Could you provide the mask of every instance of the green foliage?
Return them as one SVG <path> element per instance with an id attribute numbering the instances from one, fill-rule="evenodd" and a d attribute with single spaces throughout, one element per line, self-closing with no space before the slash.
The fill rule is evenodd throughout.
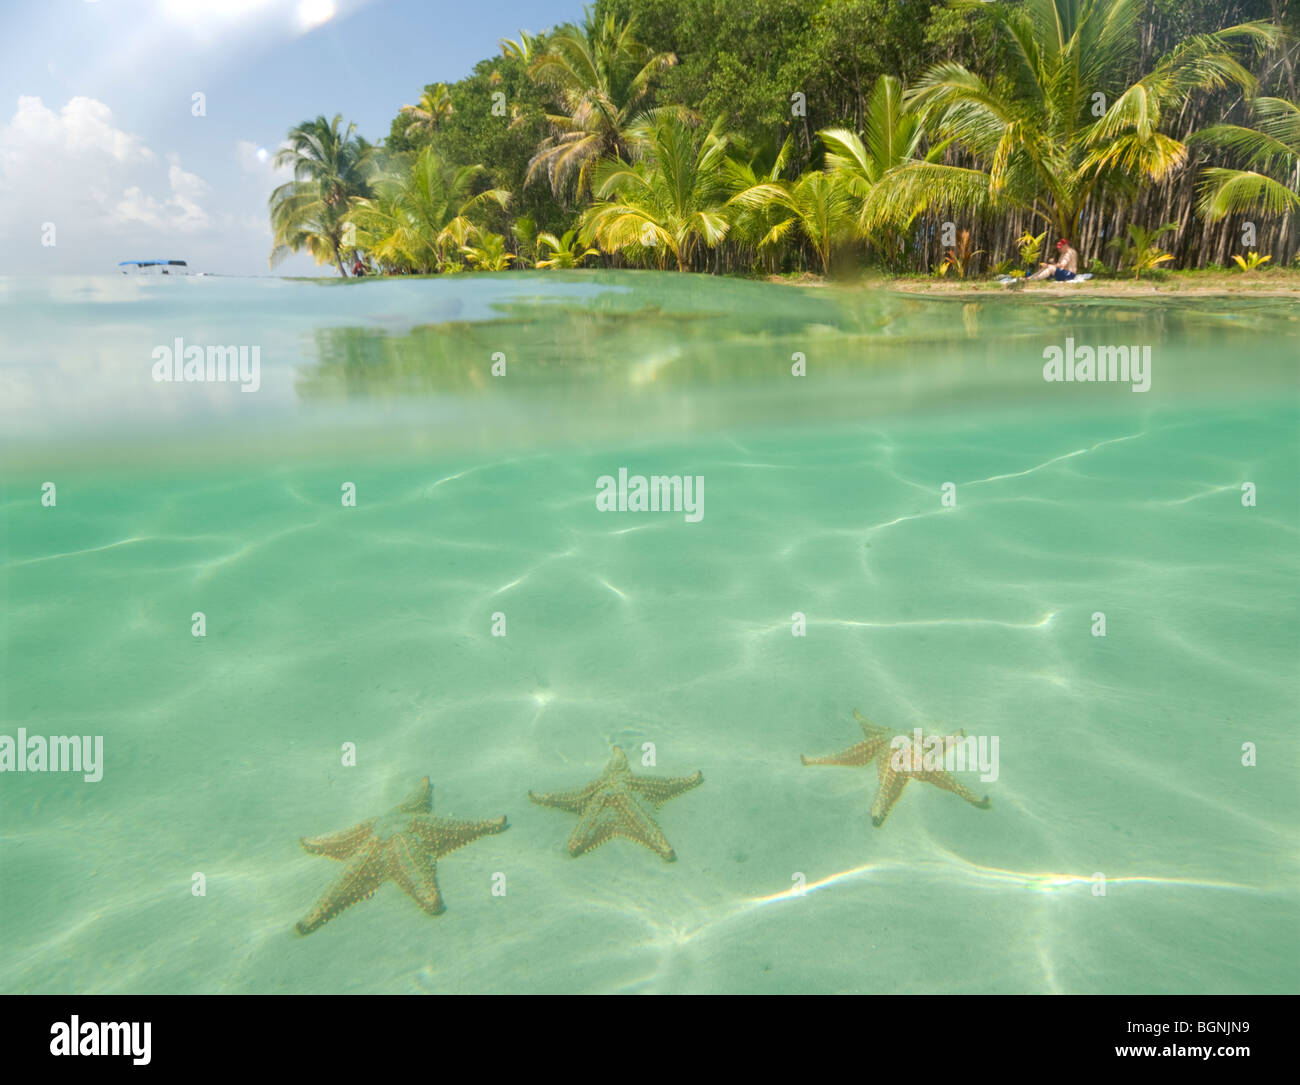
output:
<path id="1" fill-rule="evenodd" d="M 354 227 L 358 244 L 387 269 L 411 272 L 445 271 L 453 253 L 468 255 L 465 251 L 483 233 L 483 220 L 491 207 L 506 208 L 511 194 L 501 189 L 474 190 L 486 171 L 482 166 L 458 166 L 442 161 L 431 144 L 416 155 L 392 155 L 374 181 L 374 197 L 353 199 L 347 217 Z"/>
<path id="2" fill-rule="evenodd" d="M 511 233 L 514 237 L 520 265 L 525 267 L 536 260 L 537 253 L 538 231 L 535 219 L 528 215 L 522 215 L 517 217 L 511 225 Z"/>
<path id="3" fill-rule="evenodd" d="M 649 104 L 653 82 L 659 74 L 677 62 L 672 52 L 656 52 L 638 40 L 635 20 L 618 21 L 611 12 L 600 18 L 589 9 L 582 25 L 567 24 L 555 30 L 527 69 L 537 84 L 551 89 L 560 107 L 546 116 L 553 129 L 529 162 L 526 183 L 545 178 L 557 198 L 572 192 L 580 198 L 589 193 L 592 166 L 603 157 L 630 158 L 635 138 L 631 131 Z"/>
<path id="4" fill-rule="evenodd" d="M 862 127 L 866 102 L 879 75 L 890 74 L 907 83 L 916 79 L 928 64 L 942 57 L 947 41 L 927 42 L 928 21 L 945 11 L 945 0 L 748 0 L 600 0 L 596 10 L 635 19 L 643 39 L 678 56 L 678 64 L 663 76 L 661 99 L 684 103 L 706 118 L 724 117 L 730 130 L 754 145 L 796 134 L 795 173 L 802 172 L 820 156 L 815 133 L 824 127 Z M 796 115 L 792 94 L 802 94 L 805 116 Z"/>
<path id="5" fill-rule="evenodd" d="M 478 183 L 484 187 L 508 190 L 513 196 L 513 208 L 546 228 L 562 228 L 568 216 L 541 184 L 525 187 L 528 163 L 550 128 L 546 120 L 547 95 L 529 76 L 526 64 L 516 58 L 500 57 L 481 61 L 469 77 L 449 85 L 448 93 L 454 113 L 444 117 L 435 133 L 411 139 L 401 113 L 395 120 L 386 146 L 391 151 L 418 150 L 428 144 L 444 162 L 483 165 L 484 172 Z"/>
<path id="6" fill-rule="evenodd" d="M 1178 223 L 1169 223 L 1154 229 L 1131 223 L 1126 226 L 1127 238 L 1118 238 L 1111 241 L 1108 246 L 1120 249 L 1120 268 L 1132 271 L 1135 279 L 1140 279 L 1143 272 L 1150 272 L 1173 258 L 1171 254 L 1163 251 L 1158 243 L 1160 236 L 1167 232 L 1178 228 Z"/>
<path id="7" fill-rule="evenodd" d="M 403 131 L 408 137 L 417 138 L 424 135 L 432 135 L 455 112 L 448 89 L 444 82 L 426 87 L 418 105 L 403 105 L 399 113 L 405 115 L 406 123 Z"/>
<path id="8" fill-rule="evenodd" d="M 964 228 L 958 237 L 957 243 L 946 251 L 944 258 L 937 270 L 937 274 L 944 277 L 950 269 L 956 268 L 957 277 L 964 279 L 973 268 L 974 259 L 985 251 L 974 249 L 971 231 Z"/>
<path id="9" fill-rule="evenodd" d="M 770 180 L 749 186 L 734 195 L 728 203 L 765 213 L 770 226 L 758 242 L 759 246 L 779 246 L 797 231 L 810 245 L 817 256 L 822 273 L 829 271 L 833 246 L 850 235 L 854 224 L 852 197 L 849 188 L 839 175 L 813 170 L 803 174 L 795 181 Z"/>
<path id="10" fill-rule="evenodd" d="M 1137 206 L 1142 189 L 1188 165 L 1190 148 L 1215 157 L 1199 176 L 1198 209 L 1209 220 L 1236 213 L 1284 214 L 1300 209 L 1300 106 L 1281 97 L 1247 97 L 1251 127 L 1222 123 L 1189 134 L 1188 101 L 1224 102 L 1258 89 L 1248 64 L 1300 28 L 1300 8 L 1255 0 L 600 0 L 578 23 L 500 40 L 500 55 L 482 60 L 464 80 L 430 84 L 394 117 L 382 151 L 324 116 L 294 128 L 277 162 L 295 168 L 295 178 L 272 194 L 273 262 L 303 248 L 321 263 L 360 257 L 399 272 L 577 266 L 599 257 L 657 267 L 827 271 L 842 249 L 866 247 L 875 262 L 902 271 L 928 249 L 937 214 L 973 222 L 1014 210 L 1035 226 L 1015 241 L 1022 266 L 1038 264 L 1047 231 L 1073 237 L 1081 217 Z M 1172 259 L 1156 242 L 1166 229 L 1133 222 L 1121 246 L 1120 265 L 1140 277 Z M 969 276 L 979 255 L 967 229 L 945 254 L 938 273 Z M 996 244 L 1000 270 L 1014 269 L 1004 234 Z"/>
<path id="11" fill-rule="evenodd" d="M 1251 272 L 1256 270 L 1271 260 L 1271 255 L 1267 255 L 1261 256 L 1257 251 L 1250 251 L 1245 258 L 1237 254 L 1233 254 L 1233 259 L 1243 272 Z"/>
<path id="12" fill-rule="evenodd" d="M 1013 207 L 1034 211 L 1063 236 L 1073 236 L 1084 206 L 1100 190 L 1120 190 L 1162 180 L 1186 159 L 1186 146 L 1160 129 L 1194 91 L 1230 87 L 1253 90 L 1255 80 L 1234 55 L 1244 44 L 1260 47 L 1277 41 L 1276 28 L 1262 23 L 1194 37 L 1143 63 L 1140 34 L 1144 0 L 1023 0 L 1016 4 L 991 4 L 986 7 L 1002 38 L 1016 46 L 1005 71 L 990 78 L 954 60 L 937 63 L 926 72 L 910 98 L 935 138 L 948 139 L 978 166 L 928 162 L 904 165 L 891 173 L 888 184 L 875 187 L 866 209 L 868 221 L 904 221 L 925 209 L 953 209 L 974 213 Z"/>
<path id="13" fill-rule="evenodd" d="M 307 249 L 318 265 L 334 261 L 341 275 L 345 276 L 342 258 L 346 245 L 346 217 L 352 199 L 370 194 L 369 180 L 374 168 L 376 148 L 355 133 L 355 124 L 341 130 L 341 114 L 328 121 L 323 115 L 290 130 L 273 163 L 276 168 L 291 168 L 294 179 L 277 187 L 268 201 L 274 242 L 269 264 L 274 266 L 290 253 Z"/>
<path id="14" fill-rule="evenodd" d="M 1027 231 L 1017 239 L 1021 267 L 1027 267 L 1036 268 L 1040 260 L 1042 246 L 1046 237 L 1046 230 L 1037 235 Z"/>
<path id="15" fill-rule="evenodd" d="M 512 262 L 516 259 L 515 255 L 505 250 L 505 239 L 501 234 L 476 232 L 478 244 L 468 244 L 460 246 L 460 251 L 469 265 L 477 270 L 490 271 L 501 271 L 508 270 Z"/>
<path id="16" fill-rule="evenodd" d="M 634 133 L 643 150 L 637 161 L 629 163 L 617 158 L 602 159 L 593 169 L 593 188 L 596 201 L 580 216 L 582 243 L 597 242 L 605 252 L 623 252 L 634 261 L 665 268 L 671 255 L 680 271 L 691 267 L 698 244 L 713 248 L 727 235 L 730 225 L 724 206 L 726 199 L 724 165 L 727 142 L 718 125 L 703 135 L 675 112 L 661 112 Z"/>
<path id="17" fill-rule="evenodd" d="M 1202 172 L 1198 210 L 1209 219 L 1217 220 L 1233 213 L 1285 214 L 1300 211 L 1300 194 L 1297 190 L 1297 173 L 1300 169 L 1300 106 L 1283 98 L 1259 97 L 1251 105 L 1258 120 L 1258 128 L 1224 124 L 1212 126 L 1189 137 L 1189 142 L 1206 143 L 1223 149 L 1250 168 L 1209 167 Z"/>
<path id="18" fill-rule="evenodd" d="M 599 250 L 592 248 L 583 249 L 577 241 L 577 228 L 566 231 L 560 238 L 549 232 L 538 235 L 538 245 L 539 255 L 544 248 L 546 252 L 545 258 L 537 260 L 536 267 L 541 268 L 573 269 L 580 266 L 587 257 L 599 255 Z"/>

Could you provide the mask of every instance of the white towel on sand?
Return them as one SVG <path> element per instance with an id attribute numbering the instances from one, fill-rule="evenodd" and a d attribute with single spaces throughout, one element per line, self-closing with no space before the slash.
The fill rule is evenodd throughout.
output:
<path id="1" fill-rule="evenodd" d="M 1008 285 L 1019 282 L 1021 283 L 1029 281 L 1026 277 L 1001 276 L 998 281 L 1003 285 Z M 1094 276 L 1090 273 L 1077 274 L 1074 279 L 1063 281 L 1068 284 L 1085 282 L 1089 280 Z M 1058 281 L 1053 279 L 1035 281 L 1054 282 Z"/>

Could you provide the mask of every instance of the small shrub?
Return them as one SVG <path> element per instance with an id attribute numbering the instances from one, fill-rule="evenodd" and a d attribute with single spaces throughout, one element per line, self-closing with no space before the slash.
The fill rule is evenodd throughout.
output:
<path id="1" fill-rule="evenodd" d="M 1265 255 L 1261 257 L 1257 251 L 1250 251 L 1245 258 L 1239 255 L 1234 254 L 1232 258 L 1243 272 L 1252 272 L 1258 269 L 1271 260 L 1271 255 Z"/>

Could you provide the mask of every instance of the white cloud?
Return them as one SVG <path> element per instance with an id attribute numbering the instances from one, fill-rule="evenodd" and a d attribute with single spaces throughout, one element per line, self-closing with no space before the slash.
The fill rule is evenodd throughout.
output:
<path id="1" fill-rule="evenodd" d="M 57 245 L 42 253 L 44 263 L 54 267 L 72 264 L 82 267 L 114 263 L 113 257 L 126 241 L 134 253 L 137 246 L 167 245 L 178 233 L 193 236 L 210 230 L 214 222 L 204 205 L 210 188 L 201 177 L 183 168 L 177 155 L 167 154 L 165 178 L 156 154 L 137 136 L 117 127 L 108 104 L 88 97 L 74 97 L 56 112 L 37 97 L 23 96 L 11 118 L 0 127 L 0 228 L 19 242 L 36 243 L 45 222 L 52 222 L 57 230 Z"/>
<path id="2" fill-rule="evenodd" d="M 174 156 L 169 156 L 171 162 L 168 173 L 170 196 L 162 201 L 143 192 L 139 186 L 130 186 L 112 210 L 109 221 L 116 225 L 140 224 L 151 229 L 173 233 L 191 233 L 204 230 L 209 226 L 209 217 L 197 201 L 209 187 L 198 176 L 182 169 Z"/>
<path id="3" fill-rule="evenodd" d="M 264 151 L 255 141 L 241 140 L 236 142 L 235 149 L 235 159 L 244 171 L 251 173 L 260 173 L 265 164 L 259 152 Z"/>
<path id="4" fill-rule="evenodd" d="M 198 199 L 208 191 L 208 185 L 196 175 L 182 169 L 178 161 L 173 158 L 169 167 L 168 177 L 172 195 L 169 204 L 179 212 L 179 218 L 174 224 L 179 228 L 187 231 L 204 228 L 208 225 L 208 216 L 198 203 Z"/>
<path id="5" fill-rule="evenodd" d="M 72 98 L 57 114 L 43 104 L 39 97 L 20 96 L 15 114 L 0 132 L 0 143 L 6 163 L 34 152 L 59 153 L 76 156 L 106 156 L 119 163 L 146 162 L 155 157 L 140 139 L 114 127 L 110 108 L 98 100 L 80 96 Z"/>

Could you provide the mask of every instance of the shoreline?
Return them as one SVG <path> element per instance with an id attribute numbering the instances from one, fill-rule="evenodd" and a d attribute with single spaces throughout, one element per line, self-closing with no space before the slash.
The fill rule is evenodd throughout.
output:
<path id="1" fill-rule="evenodd" d="M 827 277 L 811 272 L 782 275 L 717 274 L 709 272 L 661 271 L 666 275 L 698 275 L 721 280 L 737 280 L 789 286 L 841 290 L 875 289 L 914 295 L 951 296 L 999 296 L 1063 298 L 1152 297 L 1244 297 L 1300 299 L 1300 271 L 1278 270 L 1262 275 L 1222 272 L 1191 272 L 1169 273 L 1164 279 L 1094 279 L 1077 286 L 1047 280 L 1014 288 L 989 279 L 962 280 L 920 276 L 891 276 L 864 274 L 856 277 Z M 284 280 L 342 285 L 393 280 L 433 280 L 447 278 L 445 274 L 431 273 L 411 275 L 373 275 L 345 279 L 329 276 L 282 276 Z M 607 269 L 586 266 L 561 272 L 600 272 Z M 534 268 L 514 268 L 489 275 L 539 271 Z M 644 274 L 649 269 L 632 269 Z"/>
<path id="2" fill-rule="evenodd" d="M 899 293 L 948 296 L 983 295 L 1013 295 L 1021 299 L 1033 296 L 1103 298 L 1107 297 L 1240 296 L 1300 299 L 1300 271 L 1285 270 L 1261 276 L 1228 272 L 1203 272 L 1175 273 L 1161 279 L 1094 279 L 1077 286 L 1049 281 L 1012 286 L 985 279 L 960 280 L 918 276 L 863 276 L 858 278 L 830 279 L 809 272 L 794 276 L 769 275 L 762 281 L 806 287 L 854 288 L 871 287 Z"/>

